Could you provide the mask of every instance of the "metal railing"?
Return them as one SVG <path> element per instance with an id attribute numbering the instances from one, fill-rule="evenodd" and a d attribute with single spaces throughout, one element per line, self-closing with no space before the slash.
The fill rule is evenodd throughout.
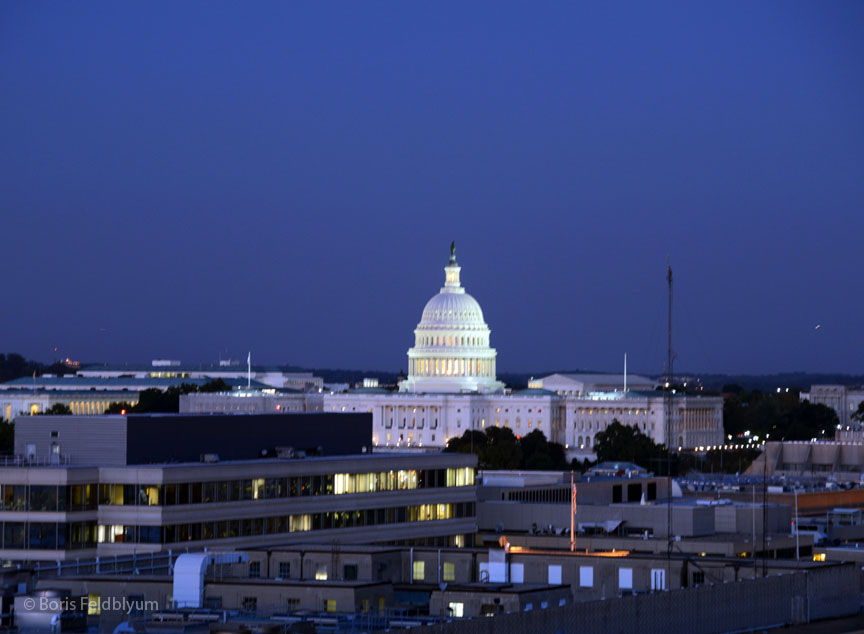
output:
<path id="1" fill-rule="evenodd" d="M 48 467 L 65 466 L 71 464 L 71 456 L 67 454 L 56 454 L 44 456 L 16 454 L 14 455 L 0 455 L 0 466 L 7 467 Z"/>
<path id="2" fill-rule="evenodd" d="M 173 565 L 177 558 L 184 551 L 170 551 L 157 553 L 142 553 L 129 555 L 103 556 L 93 558 L 69 560 L 52 562 L 35 562 L 32 566 L 34 576 L 37 580 L 42 579 L 78 575 L 125 574 L 135 575 L 142 574 L 163 574 L 168 575 L 173 572 Z"/>

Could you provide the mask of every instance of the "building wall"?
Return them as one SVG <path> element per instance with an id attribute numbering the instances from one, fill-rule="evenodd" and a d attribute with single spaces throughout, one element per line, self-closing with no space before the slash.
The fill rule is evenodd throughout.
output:
<path id="1" fill-rule="evenodd" d="M 252 548 L 294 543 L 380 543 L 407 540 L 439 539 L 448 542 L 476 533 L 474 471 L 476 457 L 462 453 L 421 456 L 366 455 L 341 458 L 101 467 L 0 467 L 0 558 L 19 561 L 68 559 L 205 548 Z M 86 503 L 74 502 L 84 486 L 88 490 Z"/>
<path id="2" fill-rule="evenodd" d="M 74 415 L 102 415 L 111 403 L 127 402 L 131 405 L 137 404 L 140 394 L 136 391 L 89 391 L 85 392 L 40 390 L 33 391 L 22 391 L 14 390 L 0 391 L 0 418 L 10 422 L 18 416 L 41 414 L 56 404 L 62 404 L 68 406 Z"/>
<path id="3" fill-rule="evenodd" d="M 74 464 L 99 465 L 115 465 L 178 462 L 199 462 L 204 454 L 211 454 L 223 460 L 257 459 L 262 452 L 284 447 L 316 453 L 320 447 L 326 455 L 360 454 L 368 447 L 371 434 L 371 420 L 367 413 L 341 416 L 323 413 L 294 413 L 290 415 L 264 414 L 237 416 L 226 414 L 205 415 L 143 414 L 93 416 L 29 416 L 19 418 L 15 433 L 15 454 L 26 455 L 32 451 L 36 458 Z"/>
<path id="4" fill-rule="evenodd" d="M 188 393 L 180 396 L 179 413 L 280 413 L 303 412 L 318 412 L 323 411 L 323 396 L 316 392 L 305 392 L 268 394 L 261 391 L 240 391 L 217 393 Z"/>
<path id="5" fill-rule="evenodd" d="M 750 631 L 783 624 L 798 624 L 829 618 L 857 614 L 859 610 L 859 572 L 853 564 L 846 564 L 732 583 L 720 583 L 672 592 L 647 593 L 624 597 L 617 601 L 576 602 L 559 608 L 552 606 L 544 610 L 533 609 L 489 619 L 473 619 L 449 622 L 414 629 L 415 634 L 498 634 L 502 632 L 531 632 L 537 634 L 554 634 L 578 624 L 580 630 L 601 634 L 624 632 L 686 632 L 694 634 L 734 631 Z"/>
<path id="6" fill-rule="evenodd" d="M 853 426 L 852 418 L 864 398 L 864 389 L 853 389 L 843 385 L 812 385 L 809 393 L 801 393 L 801 400 L 808 400 L 814 404 L 822 404 L 834 410 L 838 417 L 839 424 Z"/>
<path id="7" fill-rule="evenodd" d="M 370 412 L 373 418 L 373 445 L 392 447 L 444 447 L 450 438 L 459 437 L 468 429 L 482 430 L 490 426 L 509 427 L 518 436 L 539 429 L 552 441 L 565 445 L 569 457 L 593 457 L 593 446 L 597 435 L 616 419 L 623 424 L 635 426 L 659 444 L 665 443 L 665 402 L 663 396 L 628 396 L 624 398 L 590 399 L 552 395 L 492 395 L 356 393 L 324 394 L 324 410 L 329 413 Z M 675 445 L 687 449 L 723 445 L 722 397 L 677 396 L 672 399 L 673 407 L 671 426 Z"/>
<path id="8" fill-rule="evenodd" d="M 60 461 L 70 464 L 89 465 L 125 465 L 127 461 L 127 430 L 126 417 L 119 415 L 100 416 L 43 416 L 21 417 L 16 420 L 14 448 L 16 454 L 22 456 L 32 455 L 38 458 Z"/>

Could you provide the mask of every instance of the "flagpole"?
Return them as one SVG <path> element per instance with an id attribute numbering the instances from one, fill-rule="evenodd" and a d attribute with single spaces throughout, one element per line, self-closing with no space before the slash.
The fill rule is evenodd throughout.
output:
<path id="1" fill-rule="evenodd" d="M 570 541 L 570 548 L 571 552 L 575 551 L 575 524 L 576 502 L 576 489 L 574 479 L 574 473 L 571 469 L 571 509 L 570 516 L 571 514 Z"/>

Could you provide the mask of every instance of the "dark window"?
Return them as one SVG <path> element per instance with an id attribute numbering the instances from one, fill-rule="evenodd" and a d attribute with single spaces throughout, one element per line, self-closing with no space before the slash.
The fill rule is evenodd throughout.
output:
<path id="1" fill-rule="evenodd" d="M 701 571 L 697 571 L 693 573 L 693 585 L 699 585 L 704 584 L 705 580 L 705 573 Z"/>
<path id="2" fill-rule="evenodd" d="M 358 576 L 358 564 L 345 564 L 344 568 L 344 572 L 343 576 L 344 580 L 349 581 L 357 580 Z"/>
<path id="3" fill-rule="evenodd" d="M 637 483 L 635 484 L 629 484 L 627 487 L 627 502 L 637 502 L 641 500 L 642 490 L 641 483 Z"/>
<path id="4" fill-rule="evenodd" d="M 21 549 L 25 548 L 25 524 L 22 522 L 4 522 L 4 549 Z"/>
<path id="5" fill-rule="evenodd" d="M 139 541 L 142 543 L 160 543 L 160 527 L 156 526 L 139 526 Z"/>
<path id="6" fill-rule="evenodd" d="M 254 561 L 249 563 L 249 578 L 261 578 L 261 563 L 258 561 Z"/>
<path id="7" fill-rule="evenodd" d="M 290 578 L 290 562 L 279 562 L 278 567 L 279 574 L 278 576 L 283 579 L 286 579 Z"/>
<path id="8" fill-rule="evenodd" d="M 243 597 L 242 602 L 242 609 L 245 611 L 251 611 L 253 612 L 257 610 L 257 597 Z"/>
<path id="9" fill-rule="evenodd" d="M 52 523 L 30 523 L 29 546 L 32 549 L 48 549 L 52 550 L 56 548 L 56 524 Z"/>
<path id="10" fill-rule="evenodd" d="M 651 482 L 647 484 L 647 493 L 646 497 L 648 501 L 655 500 L 657 496 L 657 486 L 655 482 Z"/>
<path id="11" fill-rule="evenodd" d="M 218 610 L 222 609 L 222 596 L 209 596 L 205 598 L 205 608 L 212 610 Z"/>
<path id="12" fill-rule="evenodd" d="M 128 611 L 128 616 L 141 616 L 143 613 L 144 602 L 145 600 L 144 595 L 128 595 L 127 599 Z"/>
<path id="13" fill-rule="evenodd" d="M 40 486 L 30 485 L 30 497 L 29 510 L 34 511 L 57 511 L 57 486 Z"/>
<path id="14" fill-rule="evenodd" d="M 618 503 L 622 502 L 622 485 L 613 485 L 612 490 L 612 503 Z"/>

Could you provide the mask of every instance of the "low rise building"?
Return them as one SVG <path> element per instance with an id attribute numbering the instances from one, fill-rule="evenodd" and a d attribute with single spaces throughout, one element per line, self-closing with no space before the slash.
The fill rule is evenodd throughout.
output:
<path id="1" fill-rule="evenodd" d="M 314 376 L 312 372 L 289 366 L 273 366 L 251 365 L 232 360 L 224 360 L 216 364 L 184 364 L 177 360 L 155 359 L 148 365 L 87 365 L 76 372 L 77 376 L 90 379 L 99 378 L 113 379 L 122 378 L 131 378 L 140 379 L 151 378 L 186 379 L 201 379 L 205 381 L 221 379 L 230 384 L 241 381 L 244 386 L 250 378 L 253 385 L 281 389 L 285 388 L 303 391 L 323 389 L 323 378 Z"/>
<path id="2" fill-rule="evenodd" d="M 808 400 L 814 404 L 822 404 L 836 411 L 841 430 L 845 431 L 846 426 L 857 428 L 861 426 L 852 418 L 864 400 L 864 388 L 841 385 L 812 385 L 809 392 L 801 392 L 800 397 L 801 401 Z M 859 433 L 858 442 L 862 440 Z"/>
<path id="3" fill-rule="evenodd" d="M 16 457 L 0 466 L 0 558 L 11 561 L 55 561 L 81 558 L 211 548 L 231 549 L 304 542 L 385 543 L 399 541 L 465 545 L 476 530 L 474 472 L 477 457 L 463 454 L 401 455 L 361 453 L 369 441 L 369 414 L 346 416 L 292 414 L 251 416 L 244 415 L 200 416 L 158 415 L 83 417 L 20 417 L 16 426 Z M 325 448 L 328 455 L 301 458 Z"/>
<path id="4" fill-rule="evenodd" d="M 200 392 L 180 395 L 179 406 L 179 413 L 261 413 L 323 412 L 323 394 L 318 391 L 304 391 L 285 389 L 278 390 L 272 389 L 251 390 L 240 389 L 227 392 L 206 393 Z"/>

